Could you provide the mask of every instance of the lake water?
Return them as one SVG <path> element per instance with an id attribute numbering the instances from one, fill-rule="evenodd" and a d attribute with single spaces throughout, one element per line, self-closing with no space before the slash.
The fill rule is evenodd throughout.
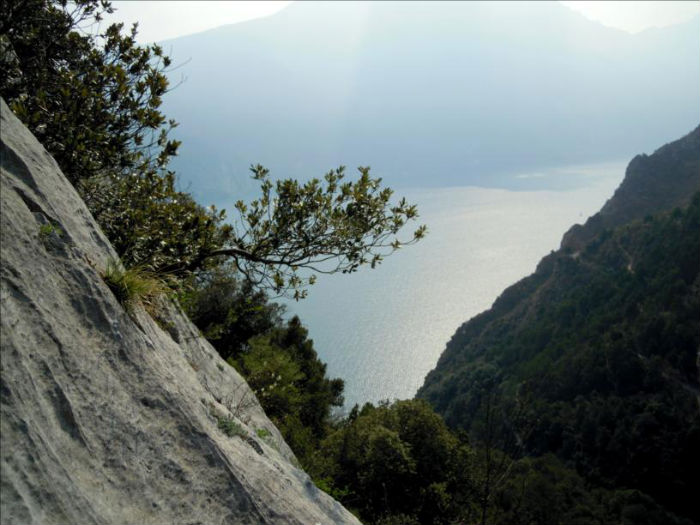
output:
<path id="1" fill-rule="evenodd" d="M 288 312 L 299 316 L 307 327 L 320 358 L 328 364 L 328 375 L 345 379 L 346 409 L 356 403 L 413 397 L 427 374 L 435 365 L 448 340 L 462 323 L 489 307 L 505 288 L 533 272 L 541 257 L 558 248 L 563 233 L 575 223 L 580 223 L 599 210 L 623 179 L 625 163 L 618 162 L 523 174 L 517 177 L 552 178 L 552 187 L 560 187 L 561 177 L 576 179 L 577 189 L 565 191 L 514 191 L 468 187 L 423 190 L 411 189 L 396 192 L 418 205 L 421 223 L 428 224 L 429 234 L 424 240 L 389 257 L 375 270 L 365 269 L 351 275 L 321 276 L 304 301 L 288 303 Z"/>

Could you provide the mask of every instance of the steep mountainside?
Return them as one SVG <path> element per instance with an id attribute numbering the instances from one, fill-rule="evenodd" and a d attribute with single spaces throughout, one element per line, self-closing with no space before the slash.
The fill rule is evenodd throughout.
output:
<path id="1" fill-rule="evenodd" d="M 317 488 L 296 465 L 294 455 L 264 413 L 248 385 L 218 355 L 180 311 L 164 298 L 155 310 L 155 320 L 139 305 L 127 313 L 101 277 L 114 253 L 85 206 L 47 152 L 1 101 L 2 202 L 0 291 L 1 321 L 1 472 L 0 513 L 2 524 L 84 524 L 97 523 L 132 524 L 223 523 L 270 524 L 359 523 L 345 508 Z"/>
<path id="2" fill-rule="evenodd" d="M 660 148 L 650 156 L 642 154 L 637 156 L 629 163 L 624 180 L 613 196 L 596 215 L 592 217 L 583 225 L 575 225 L 565 235 L 562 241 L 562 248 L 579 249 L 605 229 L 614 227 L 653 214 L 676 207 L 684 207 L 688 205 L 694 193 L 700 189 L 700 166 L 698 161 L 700 146 L 700 125 L 695 130 L 684 137 Z"/>
<path id="3" fill-rule="evenodd" d="M 517 437 L 519 452 L 536 455 L 553 452 L 596 484 L 639 489 L 678 514 L 700 521 L 693 495 L 700 483 L 700 453 L 695 445 L 700 439 L 700 385 L 698 351 L 700 344 L 700 193 L 700 131 L 696 131 L 647 157 L 639 156 L 630 164 L 624 182 L 602 211 L 583 227 L 572 229 L 565 238 L 562 249 L 543 258 L 535 273 L 505 290 L 490 309 L 460 326 L 417 395 L 431 403 L 450 425 L 472 431 L 484 423 L 486 400 L 497 399 L 503 432 Z"/>

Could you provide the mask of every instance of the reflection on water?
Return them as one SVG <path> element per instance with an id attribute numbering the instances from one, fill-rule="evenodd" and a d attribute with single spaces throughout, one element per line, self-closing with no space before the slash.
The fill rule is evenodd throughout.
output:
<path id="1" fill-rule="evenodd" d="M 400 191 L 409 201 L 419 204 L 420 222 L 428 225 L 429 233 L 425 240 L 388 258 L 375 270 L 363 270 L 351 275 L 322 276 L 304 301 L 288 303 L 289 313 L 299 315 L 308 328 L 321 359 L 328 363 L 328 375 L 345 379 L 346 407 L 369 401 L 413 397 L 428 371 L 434 367 L 446 343 L 461 323 L 489 307 L 504 288 L 532 272 L 542 257 L 559 246 L 562 235 L 572 224 L 583 221 L 598 210 L 611 195 L 624 176 L 624 163 L 573 168 L 578 176 L 589 182 L 577 190 L 518 192 L 473 187 Z"/>

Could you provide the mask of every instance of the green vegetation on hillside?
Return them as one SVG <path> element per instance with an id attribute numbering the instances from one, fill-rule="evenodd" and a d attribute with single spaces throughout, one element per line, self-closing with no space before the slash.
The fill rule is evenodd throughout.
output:
<path id="1" fill-rule="evenodd" d="M 681 519 L 668 512 L 651 498 L 638 490 L 607 488 L 590 483 L 552 454 L 535 457 L 515 457 L 494 446 L 498 440 L 491 442 L 470 439 L 466 434 L 450 430 L 439 416 L 423 400 L 409 400 L 375 406 L 368 404 L 361 409 L 355 407 L 347 418 L 334 424 L 311 462 L 304 466 L 320 485 L 369 525 L 460 524 L 465 523 L 485 525 L 555 525 L 566 524 L 589 525 L 611 524 L 620 525 L 690 525 L 690 521 Z"/>
<path id="2" fill-rule="evenodd" d="M 162 281 L 175 289 L 184 307 L 222 356 L 245 376 L 270 416 L 303 462 L 310 458 L 328 428 L 331 407 L 342 405 L 343 380 L 326 378 L 326 366 L 319 359 L 298 318 L 282 322 L 280 308 L 268 301 L 267 291 L 302 298 L 319 273 L 354 272 L 364 265 L 374 267 L 400 246 L 417 242 L 426 232 L 422 225 L 406 238 L 400 236 L 407 223 L 417 218 L 417 208 L 403 200 L 393 200 L 393 193 L 363 167 L 357 180 L 348 180 L 343 167 L 328 172 L 321 181 L 272 180 L 267 170 L 258 164 L 250 168 L 262 191 L 252 203 L 232 202 L 238 215 L 227 224 L 225 212 L 199 205 L 188 193 L 177 190 L 175 173 L 168 169 L 169 160 L 177 153 L 179 143 L 168 136 L 177 123 L 160 112 L 161 103 L 169 88 L 167 74 L 172 62 L 157 45 L 137 46 L 135 26 L 125 34 L 122 25 L 113 24 L 102 31 L 94 25 L 113 9 L 107 0 L 13 0 L 0 4 L 0 95 L 55 159 L 84 200 L 120 257 L 103 270 L 104 279 L 126 306 L 153 293 Z"/>
<path id="3" fill-rule="evenodd" d="M 537 456 L 552 452 L 592 484 L 640 490 L 670 510 L 698 521 L 700 517 L 692 496 L 700 484 L 700 415 L 697 404 L 700 388 L 696 361 L 700 336 L 700 197 L 697 193 L 689 208 L 655 216 L 598 234 L 580 253 L 561 251 L 543 259 L 535 274 L 506 290 L 490 310 L 461 327 L 450 342 L 436 369 L 428 377 L 418 396 L 429 401 L 451 426 L 476 433 L 489 392 L 499 392 L 500 433 L 522 438 L 521 454 Z M 517 393 L 526 406 L 519 419 L 509 417 Z"/>
<path id="4" fill-rule="evenodd" d="M 689 348 L 662 333 L 655 339 L 626 326 L 651 326 L 649 319 L 661 315 L 669 329 L 688 334 L 691 347 L 698 298 L 682 294 L 690 282 L 697 286 L 697 247 L 700 195 L 690 208 L 648 219 L 602 235 L 575 259 L 570 252 L 547 257 L 534 276 L 505 293 L 497 304 L 507 312 L 519 306 L 528 290 L 549 286 L 532 312 L 515 314 L 512 321 L 526 336 L 506 339 L 531 361 L 514 359 L 506 348 L 492 358 L 488 352 L 455 368 L 449 379 L 470 386 L 469 397 L 455 398 L 457 408 L 473 406 L 468 432 L 454 431 L 424 401 L 405 401 L 353 409 L 345 419 L 332 419 L 330 409 L 341 402 L 342 382 L 328 378 L 297 318 L 285 324 L 279 308 L 222 269 L 208 275 L 184 301 L 188 312 L 221 354 L 247 377 L 266 409 L 317 484 L 370 524 L 410 523 L 567 524 L 689 524 L 690 510 L 660 491 L 656 478 L 687 494 L 695 480 L 693 443 L 698 429 L 693 397 L 660 385 L 671 370 L 694 364 L 686 358 Z M 621 344 L 641 338 L 646 346 L 638 350 L 653 359 L 642 376 L 636 375 L 637 364 L 610 356 L 621 347 L 608 347 L 603 362 L 594 358 L 597 341 Z M 574 351 L 557 365 L 538 357 L 537 345 L 555 338 L 536 331 L 546 329 L 565 339 Z M 568 439 L 575 456 L 547 446 L 557 428 L 559 441 Z M 605 336 L 604 327 L 618 326 L 618 317 L 624 320 L 626 338 Z M 510 367 L 529 377 L 530 381 L 503 381 Z M 497 341 L 510 326 L 504 322 L 488 334 Z M 668 464 L 654 471 L 654 455 L 661 455 Z M 639 318 L 627 319 L 630 299 Z M 693 374 L 686 374 L 680 385 L 693 385 Z M 622 440 L 610 451 L 600 445 L 615 444 L 614 439 Z M 594 395 L 586 397 L 587 388 L 596 388 Z M 543 318 L 534 325 L 530 314 Z M 592 386 L 580 380 L 591 375 Z M 461 380 L 466 365 L 470 375 Z M 447 421 L 454 425 L 456 411 Z M 596 304 L 597 293 L 606 299 Z M 602 364 L 595 377 L 590 372 Z"/>

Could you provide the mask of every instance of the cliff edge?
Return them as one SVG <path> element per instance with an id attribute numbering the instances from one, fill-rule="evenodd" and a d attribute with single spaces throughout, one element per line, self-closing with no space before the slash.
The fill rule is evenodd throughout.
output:
<path id="1" fill-rule="evenodd" d="M 117 257 L 86 207 L 50 156 L 0 99 L 1 143 L 0 308 L 1 395 L 0 521 L 4 524 L 87 524 L 94 523 L 127 524 L 358 524 L 356 517 L 318 488 L 296 464 L 294 455 L 265 414 L 245 381 L 227 365 L 174 304 L 163 299 L 156 321 L 139 305 L 128 314 L 101 278 L 109 259 Z"/>

